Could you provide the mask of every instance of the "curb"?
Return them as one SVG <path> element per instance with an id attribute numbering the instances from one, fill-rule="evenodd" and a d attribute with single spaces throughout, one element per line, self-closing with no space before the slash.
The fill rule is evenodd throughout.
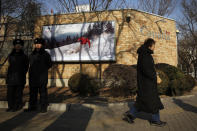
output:
<path id="1" fill-rule="evenodd" d="M 88 103 L 80 104 L 74 104 L 58 103 L 50 103 L 48 107 L 48 110 L 51 111 L 69 111 L 72 107 L 72 110 L 85 109 L 83 110 L 91 109 L 98 110 L 102 107 L 107 107 L 105 108 L 109 107 L 120 106 L 126 106 L 131 105 L 134 103 L 132 102 L 120 102 L 118 103 L 99 104 L 86 104 Z M 0 108 L 8 108 L 8 102 L 6 101 L 0 101 Z M 27 101 L 23 107 L 23 109 L 27 109 L 28 108 L 28 104 L 29 104 Z"/>
<path id="2" fill-rule="evenodd" d="M 161 101 L 168 100 L 173 100 L 174 98 L 178 99 L 182 99 L 194 97 L 196 95 L 193 94 L 191 95 L 179 96 L 169 97 L 165 98 L 161 98 Z"/>
<path id="3" fill-rule="evenodd" d="M 130 101 L 132 102 L 119 102 L 113 103 L 91 104 L 86 103 L 82 104 L 74 104 L 58 103 L 50 103 L 48 107 L 48 110 L 51 111 L 60 111 L 64 112 L 65 111 L 69 111 L 72 107 L 72 110 L 84 109 L 88 110 L 86 109 L 91 109 L 98 110 L 102 107 L 106 107 L 107 109 L 107 107 L 111 108 L 109 107 L 121 106 L 121 107 L 125 106 L 129 106 L 133 104 L 134 102 Z M 181 99 L 194 97 L 196 95 L 189 95 L 185 96 L 181 96 L 165 98 L 161 98 L 161 101 L 170 100 L 171 102 L 174 98 L 178 98 Z M 0 101 L 0 108 L 8 108 L 8 104 L 7 101 Z M 23 108 L 23 109 L 27 109 L 28 108 L 28 104 L 30 103 L 26 102 Z"/>

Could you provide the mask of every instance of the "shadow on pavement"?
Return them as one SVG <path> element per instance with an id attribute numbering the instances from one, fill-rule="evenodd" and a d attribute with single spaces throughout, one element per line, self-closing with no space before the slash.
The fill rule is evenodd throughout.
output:
<path id="1" fill-rule="evenodd" d="M 177 105 L 183 109 L 183 110 L 192 112 L 197 113 L 197 107 L 191 105 L 183 102 L 183 101 L 179 99 L 173 98 L 173 102 Z"/>
<path id="2" fill-rule="evenodd" d="M 77 93 L 68 93 L 72 91 L 71 90 L 67 88 L 54 88 L 52 92 L 52 87 L 49 92 L 51 92 L 48 95 L 48 99 L 50 103 L 74 103 L 72 102 L 76 103 L 80 103 L 97 104 L 104 106 L 107 106 L 108 104 L 108 100 L 105 98 L 104 98 L 97 96 L 92 96 L 88 97 L 90 96 L 83 97 L 81 96 Z M 69 99 L 70 99 L 70 101 L 65 101 Z"/>
<path id="3" fill-rule="evenodd" d="M 44 131 L 56 131 L 85 131 L 91 118 L 93 111 L 93 109 L 80 105 L 73 105 L 67 110 L 54 122 L 46 128 L 45 129 Z"/>
<path id="4" fill-rule="evenodd" d="M 0 130 L 3 131 L 10 131 L 22 125 L 29 120 L 30 120 L 39 113 L 35 112 L 30 112 L 32 113 L 22 112 L 12 118 L 4 122 L 0 123 Z"/>

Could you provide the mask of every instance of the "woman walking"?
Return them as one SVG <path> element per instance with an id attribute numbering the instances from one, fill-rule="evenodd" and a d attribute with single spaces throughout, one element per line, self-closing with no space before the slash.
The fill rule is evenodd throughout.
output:
<path id="1" fill-rule="evenodd" d="M 160 100 L 157 88 L 157 78 L 156 71 L 154 65 L 154 61 L 152 55 L 155 48 L 155 41 L 151 38 L 147 38 L 144 43 L 137 51 L 138 55 L 137 70 L 137 83 L 138 89 L 136 101 L 134 105 L 130 110 L 130 111 L 125 113 L 124 116 L 127 121 L 131 123 L 134 123 L 134 119 L 136 118 L 136 114 L 140 111 L 153 114 L 152 115 L 152 120 L 151 118 L 150 123 L 151 125 L 160 126 L 165 126 L 166 124 L 166 122 L 161 121 L 160 118 L 159 110 L 164 109 L 164 107 Z"/>

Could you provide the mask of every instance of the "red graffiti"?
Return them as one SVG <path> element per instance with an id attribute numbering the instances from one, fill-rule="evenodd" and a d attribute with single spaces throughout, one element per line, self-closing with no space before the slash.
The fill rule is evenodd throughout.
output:
<path id="1" fill-rule="evenodd" d="M 84 45 L 88 43 L 89 47 L 89 49 L 91 44 L 89 39 L 84 37 L 82 37 L 77 40 L 81 42 L 79 43 L 83 45 L 84 43 Z"/>
<path id="2" fill-rule="evenodd" d="M 170 35 L 170 32 L 166 31 L 166 34 L 169 35 Z"/>

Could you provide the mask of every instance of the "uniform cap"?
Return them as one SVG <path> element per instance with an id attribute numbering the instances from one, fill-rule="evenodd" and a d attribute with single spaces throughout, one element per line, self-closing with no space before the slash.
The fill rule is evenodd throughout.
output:
<path id="1" fill-rule="evenodd" d="M 24 41 L 20 39 L 16 39 L 13 41 L 13 45 L 19 44 L 23 46 L 24 46 Z"/>
<path id="2" fill-rule="evenodd" d="M 42 46 L 45 42 L 46 41 L 42 38 L 37 38 L 34 40 L 34 44 L 42 44 Z"/>

